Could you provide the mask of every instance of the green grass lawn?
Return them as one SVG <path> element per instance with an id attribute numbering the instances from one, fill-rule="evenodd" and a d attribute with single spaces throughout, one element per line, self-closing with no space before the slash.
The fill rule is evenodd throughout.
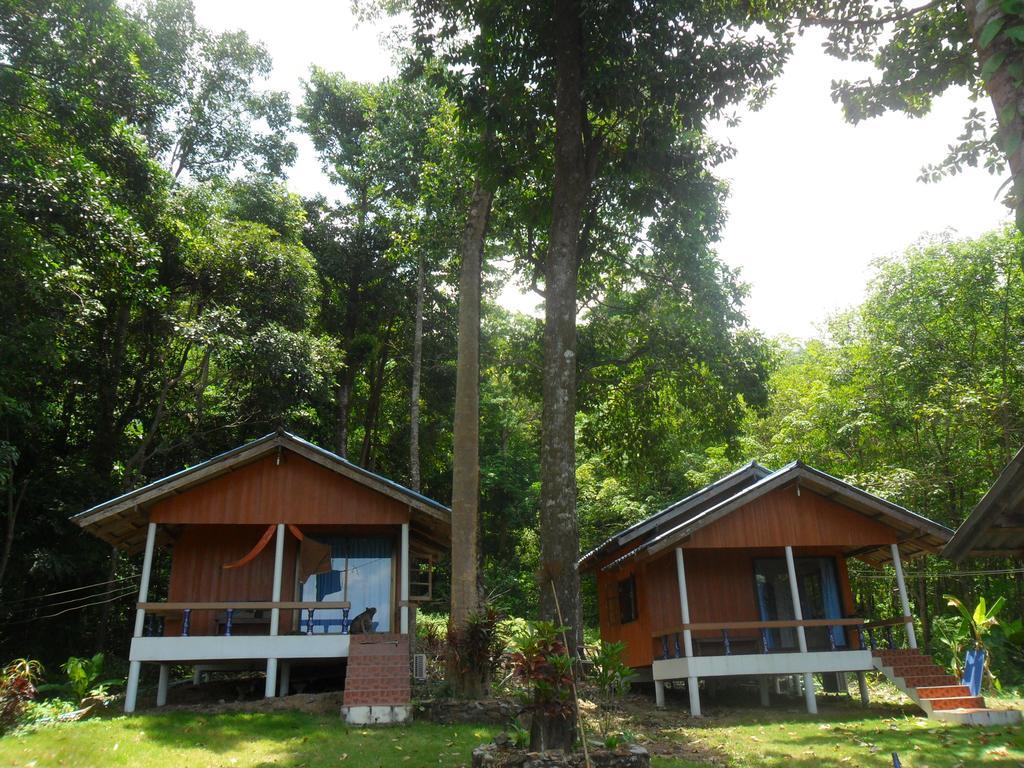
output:
<path id="1" fill-rule="evenodd" d="M 680 740 L 707 751 L 700 759 L 738 768 L 805 768 L 858 766 L 883 768 L 892 766 L 891 753 L 898 752 L 904 768 L 971 768 L 975 766 L 1002 766 L 1008 768 L 1024 767 L 1024 735 L 1020 727 L 985 729 L 944 725 L 923 718 L 875 713 L 862 715 L 838 712 L 814 719 L 800 716 L 735 716 L 716 719 L 705 724 L 678 728 L 673 735 Z M 682 767 L 699 764 L 692 761 L 679 760 L 662 765 Z"/>
<path id="2" fill-rule="evenodd" d="M 73 766 L 77 768 L 127 766 L 253 767 L 262 766 L 377 768 L 387 766 L 467 766 L 472 747 L 490 739 L 499 728 L 491 726 L 444 726 L 420 723 L 405 727 L 349 728 L 336 717 L 295 712 L 203 714 L 181 711 L 155 713 L 44 727 L 28 733 L 0 738 L 0 767 Z M 799 712 L 798 708 L 763 710 L 746 707 L 727 708 L 701 722 L 687 719 L 681 707 L 656 713 L 638 700 L 623 724 L 641 737 L 654 754 L 656 768 L 685 768 L 714 765 L 742 768 L 758 766 L 804 768 L 862 766 L 891 767 L 890 752 L 898 751 L 906 768 L 972 768 L 979 765 L 1018 768 L 1024 764 L 1024 734 L 1020 728 L 980 729 L 940 725 L 893 706 L 878 706 L 864 711 L 851 704 L 827 704 L 816 719 Z"/>
<path id="3" fill-rule="evenodd" d="M 0 738 L 0 766 L 104 768 L 143 766 L 205 768 L 210 767 L 251 768 L 267 766 L 373 768 L 388 766 L 455 766 L 468 763 L 472 747 L 490 740 L 496 730 L 486 726 L 442 726 L 420 723 L 405 727 L 348 728 L 338 716 L 318 716 L 295 712 L 249 714 L 233 713 L 210 715 L 169 711 L 164 713 L 94 720 L 40 728 L 32 732 Z"/>

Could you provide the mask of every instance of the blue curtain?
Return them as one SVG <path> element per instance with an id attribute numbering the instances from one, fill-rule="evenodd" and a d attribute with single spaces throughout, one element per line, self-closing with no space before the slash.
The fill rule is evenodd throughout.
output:
<path id="1" fill-rule="evenodd" d="M 820 558 L 819 563 L 821 584 L 825 618 L 842 618 L 842 612 L 835 566 L 834 561 L 830 558 Z M 845 633 L 842 627 L 832 627 L 834 643 L 838 647 L 846 645 Z"/>
<path id="2" fill-rule="evenodd" d="M 762 621 L 772 620 L 775 617 L 770 617 L 767 599 L 767 586 L 765 576 L 760 573 L 755 576 L 760 616 Z M 774 649 L 776 645 L 772 630 L 764 630 L 762 636 L 767 646 L 766 650 L 770 651 Z"/>

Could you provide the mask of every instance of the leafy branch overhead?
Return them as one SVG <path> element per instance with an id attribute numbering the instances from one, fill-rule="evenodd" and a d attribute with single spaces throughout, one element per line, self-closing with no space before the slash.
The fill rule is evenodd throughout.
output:
<path id="1" fill-rule="evenodd" d="M 861 0 L 851 3 L 826 0 L 798 6 L 797 17 L 802 25 L 825 27 L 827 34 L 826 49 L 835 56 L 873 62 L 881 78 L 833 82 L 833 99 L 842 104 L 847 119 L 854 123 L 894 110 L 918 117 L 929 112 L 935 99 L 953 87 L 965 88 L 973 102 L 988 97 L 992 111 L 972 107 L 964 120 L 964 131 L 950 147 L 947 158 L 922 170 L 921 180 L 930 181 L 982 164 L 994 175 L 1009 168 L 1010 176 L 1006 204 L 1017 213 L 1018 225 L 1024 225 L 1024 97 L 1024 4 L 1019 0 L 935 0 L 913 7 L 900 2 L 876 2 Z"/>

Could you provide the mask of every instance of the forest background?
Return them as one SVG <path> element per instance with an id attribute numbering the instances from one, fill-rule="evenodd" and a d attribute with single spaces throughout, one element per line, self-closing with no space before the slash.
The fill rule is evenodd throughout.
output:
<path id="1" fill-rule="evenodd" d="M 429 66 L 379 84 L 357 84 L 336 73 L 312 69 L 300 105 L 260 86 L 272 67 L 267 50 L 241 32 L 214 33 L 197 25 L 189 0 L 156 0 L 126 9 L 105 0 L 0 2 L 0 283 L 0 536 L 0 656 L 34 656 L 48 662 L 100 649 L 124 656 L 138 564 L 74 529 L 67 517 L 93 504 L 282 427 L 444 502 L 451 498 L 459 243 L 476 180 L 468 160 L 477 139 Z M 748 327 L 743 308 L 747 287 L 714 253 L 725 220 L 727 188 L 714 171 L 730 152 L 695 128 L 673 151 L 676 174 L 653 216 L 637 218 L 625 192 L 634 181 L 620 174 L 600 183 L 586 219 L 578 305 L 577 470 L 579 531 L 583 550 L 753 458 L 773 469 L 796 458 L 948 525 L 957 526 L 1024 440 L 1024 282 L 1024 240 L 1010 228 L 971 241 L 936 236 L 876 265 L 863 304 L 833 317 L 816 340 L 768 339 Z M 513 615 L 535 616 L 538 598 L 542 320 L 503 309 L 495 300 L 508 279 L 541 290 L 551 192 L 543 159 L 498 185 L 486 245 L 481 332 L 480 455 L 483 579 L 494 606 Z M 978 564 L 966 576 L 937 558 L 907 566 L 926 644 L 943 629 L 944 595 L 1008 597 L 1018 616 L 1024 607 L 1024 579 L 1004 560 Z M 345 192 L 340 200 L 299 198 L 282 179 L 296 152 L 288 132 L 295 123 L 311 137 L 327 173 Z M 857 601 L 879 614 L 893 604 L 892 579 L 865 567 L 853 572 Z M 592 586 L 584 582 L 584 616 L 595 621 Z M 154 598 L 160 598 L 168 561 L 159 561 Z M 448 600 L 440 577 L 436 606 Z M 95 583 L 92 589 L 39 598 Z"/>

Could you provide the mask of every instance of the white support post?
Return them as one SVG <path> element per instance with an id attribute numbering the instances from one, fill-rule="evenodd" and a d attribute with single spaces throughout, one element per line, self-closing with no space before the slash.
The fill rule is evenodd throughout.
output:
<path id="1" fill-rule="evenodd" d="M 150 522 L 147 529 L 147 536 L 139 590 L 138 603 L 145 603 L 148 598 L 148 591 L 151 575 L 156 536 L 156 523 Z M 138 686 L 141 673 L 141 661 L 130 661 L 124 708 L 125 713 L 131 713 L 135 711 L 137 700 Z M 142 637 L 145 618 L 145 609 L 137 607 L 133 637 Z"/>
<path id="2" fill-rule="evenodd" d="M 898 545 L 899 544 L 893 543 L 891 549 L 893 564 L 895 570 L 902 611 L 904 616 L 912 617 Z M 916 633 L 914 628 L 913 619 L 911 618 L 906 622 L 906 632 L 908 640 L 908 644 L 911 649 L 917 649 L 917 644 Z"/>
<path id="3" fill-rule="evenodd" d="M 148 600 L 148 592 L 152 569 L 152 564 L 155 546 L 156 532 L 156 523 L 150 522 L 148 526 L 146 544 L 140 583 L 138 602 L 142 603 Z M 144 609 L 138 608 L 136 614 L 136 618 L 133 637 L 142 637 L 145 614 Z"/>
<path id="4" fill-rule="evenodd" d="M 690 618 L 686 580 L 684 555 L 681 547 L 676 547 L 675 551 L 676 557 L 677 575 L 682 623 L 687 626 L 690 622 Z M 699 690 L 699 682 L 696 676 L 687 677 L 687 685 L 690 707 L 691 717 L 701 717 L 701 712 Z M 693 656 L 692 641 L 692 635 L 690 629 L 683 629 L 684 655 L 688 658 Z"/>
<path id="5" fill-rule="evenodd" d="M 691 717 L 697 718 L 702 717 L 699 692 L 699 682 L 697 677 L 687 677 L 687 684 Z"/>
<path id="6" fill-rule="evenodd" d="M 275 548 L 275 557 L 272 602 L 277 603 L 281 602 L 285 533 L 285 524 L 279 522 L 277 526 Z M 265 691 L 265 698 L 271 698 L 276 694 L 278 658 L 268 658 L 267 665 Z M 279 635 L 280 621 L 280 608 L 274 607 L 271 611 L 270 636 L 275 636 Z"/>
<path id="7" fill-rule="evenodd" d="M 654 681 L 655 691 L 655 702 L 657 708 L 664 708 L 665 704 L 665 685 L 663 681 L 657 680 Z"/>
<path id="8" fill-rule="evenodd" d="M 268 658 L 267 662 L 265 688 L 265 698 L 273 698 L 275 694 L 277 682 L 278 658 Z"/>
<path id="9" fill-rule="evenodd" d="M 792 546 L 785 546 L 785 552 L 789 582 L 794 615 L 795 620 L 799 622 L 803 621 L 802 609 L 799 596 L 799 591 L 795 568 L 795 564 Z M 797 626 L 797 633 L 798 644 L 800 653 L 807 653 L 807 648 L 805 630 L 803 626 Z"/>
<path id="10" fill-rule="evenodd" d="M 802 610 L 799 597 L 799 592 L 792 546 L 785 546 L 785 553 L 795 620 L 799 622 L 803 621 Z M 805 698 L 808 712 L 816 715 L 817 709 L 813 677 L 813 673 L 807 671 L 803 677 Z M 802 654 L 806 654 L 808 650 L 806 640 L 805 628 L 801 625 L 797 627 L 797 633 L 799 649 Z"/>
<path id="11" fill-rule="evenodd" d="M 126 687 L 126 694 L 124 708 L 125 714 L 130 714 L 135 711 L 137 699 L 139 681 L 141 669 L 141 662 L 137 661 L 130 661 L 129 666 L 129 670 Z"/>
<path id="12" fill-rule="evenodd" d="M 285 531 L 285 525 L 281 523 L 277 525 L 272 600 L 276 604 L 281 601 Z M 275 607 L 271 611 L 271 618 L 270 635 L 275 636 L 279 635 L 280 615 L 280 609 Z"/>
<path id="13" fill-rule="evenodd" d="M 866 674 L 863 670 L 857 673 L 860 699 L 862 706 L 866 707 L 870 704 L 869 690 L 867 685 Z"/>
<path id="14" fill-rule="evenodd" d="M 759 676 L 760 700 L 761 707 L 770 707 L 769 677 L 765 675 Z"/>
<path id="15" fill-rule="evenodd" d="M 409 579 L 410 571 L 410 523 L 403 523 L 401 530 L 401 559 L 400 582 L 400 599 L 401 603 L 400 614 L 400 632 L 404 635 L 409 633 L 409 606 L 408 608 L 410 585 Z"/>
<path id="16" fill-rule="evenodd" d="M 676 547 L 675 552 L 676 556 L 677 576 L 682 624 L 687 625 L 690 623 L 690 616 L 688 602 L 688 595 L 686 582 L 684 556 L 682 548 Z M 683 634 L 685 656 L 688 658 L 692 656 L 692 637 L 690 629 L 684 629 Z"/>
<path id="17" fill-rule="evenodd" d="M 169 680 L 170 664 L 166 663 L 160 664 L 156 707 L 162 707 L 166 705 L 169 685 Z"/>

